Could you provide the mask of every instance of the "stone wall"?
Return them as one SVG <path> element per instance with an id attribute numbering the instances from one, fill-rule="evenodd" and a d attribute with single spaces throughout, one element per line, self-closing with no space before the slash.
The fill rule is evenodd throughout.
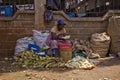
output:
<path id="1" fill-rule="evenodd" d="M 17 39 L 22 38 L 26 36 L 31 36 L 32 34 L 31 30 L 34 29 L 34 22 L 35 20 L 34 15 L 34 11 L 19 11 L 11 18 L 0 18 L 0 57 L 10 56 L 14 54 L 14 50 L 16 42 Z"/>

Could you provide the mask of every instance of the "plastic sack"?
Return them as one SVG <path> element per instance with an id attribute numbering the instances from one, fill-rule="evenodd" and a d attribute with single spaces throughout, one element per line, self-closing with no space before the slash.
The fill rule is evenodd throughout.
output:
<path id="1" fill-rule="evenodd" d="M 23 37 L 25 38 L 18 39 L 16 44 L 15 51 L 14 55 L 15 53 L 15 55 L 23 51 L 27 50 L 28 46 L 28 44 L 34 44 L 34 41 L 32 37 Z"/>
<path id="2" fill-rule="evenodd" d="M 47 38 L 49 34 L 49 31 L 41 31 L 33 30 L 33 40 L 35 41 L 36 45 L 37 45 L 42 48 L 46 43 Z"/>

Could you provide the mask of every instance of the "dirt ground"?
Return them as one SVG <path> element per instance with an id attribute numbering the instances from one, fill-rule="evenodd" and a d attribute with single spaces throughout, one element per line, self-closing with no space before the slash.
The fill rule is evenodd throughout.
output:
<path id="1" fill-rule="evenodd" d="M 60 69 L 18 69 L 18 67 L 11 67 L 11 62 L 9 62 L 1 60 L 0 63 L 0 80 L 120 80 L 120 58 L 109 58 L 111 59 L 106 59 L 101 62 L 103 63 L 101 63 L 95 68 L 91 70 L 83 70 L 73 69 L 75 70 L 69 69 L 62 69 L 64 68 Z"/>

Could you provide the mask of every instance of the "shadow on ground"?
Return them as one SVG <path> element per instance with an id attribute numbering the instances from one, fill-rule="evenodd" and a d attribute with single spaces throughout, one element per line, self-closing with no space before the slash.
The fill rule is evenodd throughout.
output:
<path id="1" fill-rule="evenodd" d="M 108 59 L 103 59 L 99 65 L 97 66 L 101 67 L 105 67 L 117 65 L 120 65 L 120 58 L 106 58 Z"/>

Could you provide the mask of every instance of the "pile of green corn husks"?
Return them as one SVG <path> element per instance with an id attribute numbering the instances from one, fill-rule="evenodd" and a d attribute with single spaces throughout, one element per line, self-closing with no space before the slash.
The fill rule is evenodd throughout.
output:
<path id="1" fill-rule="evenodd" d="M 65 62 L 61 59 L 60 58 L 50 57 L 41 57 L 36 55 L 31 51 L 25 51 L 20 53 L 14 57 L 15 61 L 16 66 L 17 65 L 20 65 L 21 67 L 28 68 L 59 68 L 64 67 Z"/>
<path id="2" fill-rule="evenodd" d="M 78 56 L 70 60 L 66 63 L 65 64 L 65 60 L 64 62 L 61 58 L 51 57 L 41 57 L 35 54 L 31 51 L 24 51 L 18 54 L 14 57 L 15 61 L 14 64 L 21 67 L 26 68 L 36 68 L 34 69 L 39 68 L 71 68 L 75 69 L 73 68 L 80 69 L 92 69 L 94 68 L 94 64 L 93 64 L 90 62 L 88 62 L 90 61 L 84 58 L 80 58 L 82 57 Z"/>

